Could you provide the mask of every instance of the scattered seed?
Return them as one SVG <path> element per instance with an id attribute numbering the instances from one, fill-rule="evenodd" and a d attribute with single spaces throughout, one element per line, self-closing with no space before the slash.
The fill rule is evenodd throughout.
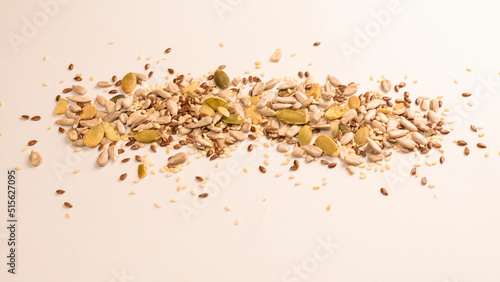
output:
<path id="1" fill-rule="evenodd" d="M 423 177 L 421 180 L 422 185 L 426 185 L 427 184 L 427 180 L 426 177 Z"/>
<path id="2" fill-rule="evenodd" d="M 60 189 L 55 191 L 57 192 L 55 193 L 60 194 L 64 194 L 65 192 L 65 191 Z"/>
<path id="3" fill-rule="evenodd" d="M 467 147 L 465 147 L 464 152 L 465 155 L 469 155 L 470 153 L 470 149 Z"/>
<path id="4" fill-rule="evenodd" d="M 462 93 L 462 96 L 465 97 L 469 97 L 473 94 L 469 93 Z"/>
<path id="5" fill-rule="evenodd" d="M 384 187 L 380 188 L 380 192 L 384 195 L 387 196 L 388 194 L 388 190 L 387 192 L 386 188 L 382 188 Z"/>
<path id="6" fill-rule="evenodd" d="M 119 179 L 122 181 L 126 179 L 128 174 L 126 173 L 124 173 L 120 175 Z"/>
<path id="7" fill-rule="evenodd" d="M 71 63 L 68 67 L 68 70 L 73 70 L 74 69 L 74 65 L 72 64 Z"/>
<path id="8" fill-rule="evenodd" d="M 445 160 L 445 156 L 441 156 L 439 160 L 441 164 L 443 164 Z"/>
<path id="9" fill-rule="evenodd" d="M 487 146 L 483 143 L 477 143 L 477 147 L 482 148 L 487 148 Z"/>
<path id="10" fill-rule="evenodd" d="M 458 146 L 466 146 L 467 144 L 467 142 L 463 140 L 458 140 L 457 143 Z"/>
<path id="11" fill-rule="evenodd" d="M 260 172 L 265 173 L 267 172 L 267 169 L 264 167 L 263 166 L 259 166 L 259 168 Z"/>
<path id="12" fill-rule="evenodd" d="M 72 204 L 68 202 L 64 202 L 64 206 L 69 207 L 67 208 L 71 208 L 74 206 Z"/>
<path id="13" fill-rule="evenodd" d="M 203 194 L 199 194 L 198 197 L 203 198 L 209 197 L 207 196 L 210 194 L 206 193 L 201 193 Z"/>
<path id="14" fill-rule="evenodd" d="M 41 117 L 37 115 L 35 116 L 34 116 L 30 119 L 33 121 L 37 121 L 41 120 Z"/>
<path id="15" fill-rule="evenodd" d="M 322 43 L 320 42 L 316 42 L 312 45 L 314 46 L 318 46 Z"/>
<path id="16" fill-rule="evenodd" d="M 477 130 L 476 126 L 472 125 L 470 127 L 472 131 L 477 132 Z"/>
<path id="17" fill-rule="evenodd" d="M 28 142 L 28 146 L 32 146 L 36 144 L 38 141 L 36 140 L 31 140 Z"/>
<path id="18" fill-rule="evenodd" d="M 204 180 L 204 178 L 200 176 L 196 176 L 196 180 L 200 182 L 203 182 Z"/>

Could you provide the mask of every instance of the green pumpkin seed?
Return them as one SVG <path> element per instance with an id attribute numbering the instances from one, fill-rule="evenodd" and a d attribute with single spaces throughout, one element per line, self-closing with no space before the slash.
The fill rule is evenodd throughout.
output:
<path id="1" fill-rule="evenodd" d="M 307 95 L 308 99 L 309 97 L 313 97 L 316 100 L 318 100 L 320 96 L 321 92 L 321 86 L 320 86 L 316 84 L 310 89 L 309 90 L 306 95 Z"/>
<path id="2" fill-rule="evenodd" d="M 356 144 L 358 147 L 361 146 L 365 145 L 367 142 L 367 138 L 369 135 L 369 131 L 370 131 L 368 127 L 363 127 L 359 129 L 358 129 L 354 137 L 354 140 Z"/>
<path id="3" fill-rule="evenodd" d="M 230 108 L 227 101 L 221 98 L 217 97 L 211 97 L 204 100 L 203 104 L 207 105 L 215 111 L 217 111 L 219 107 L 223 107 L 227 109 L 229 109 Z"/>
<path id="4" fill-rule="evenodd" d="M 184 92 L 183 92 L 187 97 L 194 98 L 200 98 L 201 96 L 192 91 L 186 91 Z"/>
<path id="5" fill-rule="evenodd" d="M 313 134 L 311 127 L 306 125 L 307 126 L 303 126 L 298 133 L 298 141 L 301 147 L 302 146 L 309 145 L 312 140 Z"/>
<path id="6" fill-rule="evenodd" d="M 340 121 L 336 120 L 331 123 L 330 132 L 332 136 L 332 138 L 337 138 L 337 137 L 339 133 L 339 122 Z"/>
<path id="7" fill-rule="evenodd" d="M 305 124 L 309 122 L 309 119 L 307 115 L 302 111 L 296 111 L 285 109 L 281 110 L 276 111 L 276 117 L 281 121 L 286 124 L 296 125 Z"/>
<path id="8" fill-rule="evenodd" d="M 60 98 L 58 101 L 54 111 L 54 113 L 60 115 L 65 113 L 67 109 L 68 101 L 66 99 Z"/>
<path id="9" fill-rule="evenodd" d="M 290 89 L 283 89 L 278 91 L 278 95 L 281 97 L 288 97 L 292 95 L 295 91 L 296 90 L 292 88 Z"/>
<path id="10" fill-rule="evenodd" d="M 347 106 L 334 106 L 330 108 L 325 112 L 325 116 L 330 120 L 337 119 L 343 116 L 349 109 Z"/>
<path id="11" fill-rule="evenodd" d="M 199 110 L 200 114 L 204 114 L 208 116 L 213 117 L 215 115 L 215 111 L 210 107 L 207 105 L 202 105 Z"/>
<path id="12" fill-rule="evenodd" d="M 229 117 L 230 115 L 230 114 L 229 110 L 224 107 L 220 107 L 216 110 L 220 113 L 225 117 Z"/>
<path id="13" fill-rule="evenodd" d="M 245 120 L 238 114 L 236 113 L 232 114 L 231 114 L 227 117 L 223 117 L 222 120 L 223 121 L 229 124 L 238 125 L 244 123 Z"/>
<path id="14" fill-rule="evenodd" d="M 351 129 L 350 125 L 346 124 L 342 124 L 341 126 L 340 124 L 340 128 L 339 126 L 341 132 L 343 133 L 341 134 L 345 134 L 351 131 Z"/>
<path id="15" fill-rule="evenodd" d="M 121 85 L 122 90 L 126 93 L 129 93 L 133 91 L 136 86 L 137 82 L 137 78 L 135 74 L 133 73 L 129 73 L 125 75 L 122 80 Z"/>
<path id="16" fill-rule="evenodd" d="M 138 175 L 139 179 L 143 179 L 145 176 L 146 178 L 147 172 L 144 164 L 139 164 L 138 169 Z"/>
<path id="17" fill-rule="evenodd" d="M 122 94 L 119 94 L 114 96 L 109 100 L 112 101 L 114 103 L 116 103 L 118 99 L 124 98 L 123 99 L 126 97 Z"/>
<path id="18" fill-rule="evenodd" d="M 100 143 L 104 137 L 104 129 L 101 123 L 97 125 L 93 126 L 85 135 L 83 139 L 84 144 L 89 147 L 94 147 L 100 144 Z"/>
<path id="19" fill-rule="evenodd" d="M 332 156 L 338 156 L 339 154 L 338 147 L 336 143 L 329 137 L 324 135 L 320 135 L 316 138 L 315 143 L 315 145 L 320 148 L 321 148 L 324 154 Z"/>
<path id="20" fill-rule="evenodd" d="M 90 105 L 87 105 L 82 108 L 82 112 L 80 115 L 80 119 L 82 120 L 86 120 L 91 119 L 95 116 L 97 111 L 95 106 L 88 104 Z"/>
<path id="21" fill-rule="evenodd" d="M 348 107 L 351 109 L 355 109 L 359 108 L 360 104 L 360 101 L 358 97 L 354 95 L 352 96 L 350 96 L 348 100 Z"/>
<path id="22" fill-rule="evenodd" d="M 185 87 L 181 89 L 181 93 L 184 94 L 189 94 L 186 92 L 192 92 L 196 91 L 199 85 L 199 83 L 198 81 L 194 81 L 194 82 L 190 84 L 191 85 Z"/>
<path id="23" fill-rule="evenodd" d="M 229 77 L 227 75 L 223 70 L 219 69 L 217 69 L 214 74 L 214 81 L 217 86 L 222 89 L 226 89 L 229 87 L 230 83 Z"/>
<path id="24" fill-rule="evenodd" d="M 115 126 L 114 126 L 108 122 L 102 122 L 102 124 L 104 131 L 105 136 L 108 140 L 113 141 L 119 141 L 120 139 L 120 135 L 118 131 Z"/>
<path id="25" fill-rule="evenodd" d="M 149 143 L 153 142 L 157 140 L 161 137 L 161 134 L 156 130 L 143 130 L 143 131 L 136 133 L 134 137 L 136 141 L 143 143 Z"/>

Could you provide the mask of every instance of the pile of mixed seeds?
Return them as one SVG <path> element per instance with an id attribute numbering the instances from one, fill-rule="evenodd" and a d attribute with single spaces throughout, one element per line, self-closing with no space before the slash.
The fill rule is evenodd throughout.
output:
<path id="1" fill-rule="evenodd" d="M 358 86 L 355 82 L 345 83 L 330 74 L 324 82 L 315 82 L 311 74 L 299 72 L 298 78 L 274 78 L 266 82 L 255 76 L 230 78 L 224 71 L 225 66 L 221 66 L 216 70 L 200 78 L 188 77 L 180 73 L 163 85 L 157 83 L 149 86 L 148 81 L 154 73 L 128 73 L 119 81 L 115 75 L 111 81 L 98 81 L 97 86 L 114 95 L 110 99 L 98 94 L 94 100 L 87 95 L 87 89 L 79 84 L 63 90 L 64 97 L 58 94 L 55 114 L 65 116 L 55 121 L 57 125 L 69 127 L 60 129 L 76 147 L 98 147 L 100 152 L 97 158 L 98 165 L 104 167 L 111 160 L 116 162 L 125 149 L 136 150 L 149 144 L 151 150 L 156 153 L 158 147 L 167 147 L 167 153 L 187 146 L 195 150 L 197 154 L 213 160 L 230 156 L 239 143 L 247 139 L 258 141 L 263 137 L 271 140 L 277 151 L 286 155 L 288 164 L 292 158 L 304 158 L 306 162 L 319 160 L 330 168 L 336 167 L 336 158 L 345 163 L 349 173 L 353 174 L 357 166 L 369 169 L 378 165 L 383 170 L 382 160 L 389 160 L 392 152 L 386 149 L 394 149 L 398 152 L 427 154 L 433 147 L 441 148 L 442 135 L 450 133 L 444 127 L 446 123 L 439 113 L 442 105 L 440 98 L 419 97 L 412 100 L 408 92 L 404 92 L 402 98 L 394 99 L 386 94 L 391 91 L 400 92 L 406 85 L 404 81 L 394 86 L 386 78 L 380 81 L 383 94 L 378 91 L 358 92 Z M 170 157 L 160 172 L 178 172 L 188 160 L 187 153 L 181 152 Z M 145 177 L 151 164 L 148 159 L 137 155 L 136 160 L 140 162 L 136 182 Z M 35 151 L 31 157 L 33 165 L 39 165 L 42 158 Z M 289 170 L 296 171 L 300 163 L 295 159 Z M 263 174 L 268 170 L 260 165 L 259 169 Z M 123 181 L 128 176 L 124 174 L 119 177 Z M 385 196 L 388 192 L 383 188 L 382 192 Z M 169 69 L 170 75 L 174 75 L 174 71 Z M 127 162 L 129 158 L 121 160 Z"/>

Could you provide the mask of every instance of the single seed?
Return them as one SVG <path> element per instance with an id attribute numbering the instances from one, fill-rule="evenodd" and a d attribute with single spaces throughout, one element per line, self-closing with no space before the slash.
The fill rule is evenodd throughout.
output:
<path id="1" fill-rule="evenodd" d="M 65 129 L 61 127 L 58 128 L 58 129 L 60 133 L 65 133 Z"/>
<path id="2" fill-rule="evenodd" d="M 248 144 L 247 151 L 250 152 L 253 150 L 253 146 L 251 143 L 249 146 Z"/>
<path id="3" fill-rule="evenodd" d="M 201 193 L 203 194 L 199 194 L 198 197 L 203 198 L 209 197 L 207 196 L 210 194 L 206 193 Z"/>
<path id="4" fill-rule="evenodd" d="M 386 196 L 388 195 L 388 191 L 386 190 L 387 189 L 382 187 L 380 190 L 381 193 Z"/>
<path id="5" fill-rule="evenodd" d="M 199 176 L 196 176 L 196 180 L 198 180 L 200 182 L 204 181 L 203 177 Z"/>
<path id="6" fill-rule="evenodd" d="M 55 193 L 60 194 L 64 194 L 65 192 L 65 191 L 60 189 L 55 191 L 57 192 Z"/>
<path id="7" fill-rule="evenodd" d="M 462 93 L 462 96 L 465 97 L 469 97 L 473 94 L 469 93 Z"/>
<path id="8" fill-rule="evenodd" d="M 477 130 L 476 126 L 472 125 L 470 127 L 472 131 L 477 132 Z"/>
<path id="9" fill-rule="evenodd" d="M 37 121 L 41 120 L 41 117 L 37 115 L 35 116 L 34 116 L 30 119 L 33 121 Z"/>
<path id="10" fill-rule="evenodd" d="M 428 184 L 427 183 L 427 181 L 426 177 L 424 177 L 421 179 L 421 183 L 424 185 Z"/>
<path id="11" fill-rule="evenodd" d="M 69 70 L 73 70 L 74 69 L 74 65 L 71 63 L 68 67 Z"/>
<path id="12" fill-rule="evenodd" d="M 463 140 L 458 140 L 457 143 L 458 146 L 466 146 L 467 144 L 467 142 Z"/>
<path id="13" fill-rule="evenodd" d="M 443 164 L 445 160 L 445 156 L 441 156 L 439 160 L 441 164 Z"/>
<path id="14" fill-rule="evenodd" d="M 335 168 L 337 164 L 338 163 L 330 163 L 328 166 L 328 168 Z"/>
<path id="15" fill-rule="evenodd" d="M 119 179 L 122 181 L 126 179 L 127 177 L 127 173 L 124 173 L 120 175 Z"/>
<path id="16" fill-rule="evenodd" d="M 318 46 L 322 43 L 320 42 L 316 42 L 312 45 L 314 46 Z"/>
<path id="17" fill-rule="evenodd" d="M 169 53 L 172 51 L 172 48 L 168 47 L 170 48 L 167 48 L 164 52 L 168 54 Z"/>
<path id="18" fill-rule="evenodd" d="M 74 206 L 72 204 L 68 202 L 64 202 L 64 206 L 69 207 L 67 208 L 71 208 Z"/>
<path id="19" fill-rule="evenodd" d="M 477 147 L 482 148 L 487 148 L 487 146 L 483 143 L 477 143 Z"/>
<path id="20" fill-rule="evenodd" d="M 120 162 L 124 163 L 128 162 L 130 159 L 131 158 L 126 158 L 124 159 Z"/>
<path id="21" fill-rule="evenodd" d="M 265 173 L 267 172 L 267 169 L 264 167 L 263 166 L 259 166 L 259 168 L 260 172 Z"/>
<path id="22" fill-rule="evenodd" d="M 28 120 L 29 118 L 30 120 L 30 116 L 28 115 L 22 115 L 21 117 L 24 119 Z"/>
<path id="23" fill-rule="evenodd" d="M 32 146 L 36 144 L 38 141 L 36 140 L 32 140 L 28 142 L 28 146 Z"/>

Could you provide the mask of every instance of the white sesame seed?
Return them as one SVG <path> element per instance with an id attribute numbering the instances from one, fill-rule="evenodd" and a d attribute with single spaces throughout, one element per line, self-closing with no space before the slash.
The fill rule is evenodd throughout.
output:
<path id="1" fill-rule="evenodd" d="M 76 174 L 82 171 L 81 170 L 81 169 L 76 169 L 72 172 L 75 174 Z"/>
<path id="2" fill-rule="evenodd" d="M 229 206 L 225 206 L 224 209 L 227 211 L 231 211 L 231 208 Z"/>
<path id="3" fill-rule="evenodd" d="M 154 204 L 155 207 L 160 208 L 162 207 L 162 204 L 157 202 Z"/>

